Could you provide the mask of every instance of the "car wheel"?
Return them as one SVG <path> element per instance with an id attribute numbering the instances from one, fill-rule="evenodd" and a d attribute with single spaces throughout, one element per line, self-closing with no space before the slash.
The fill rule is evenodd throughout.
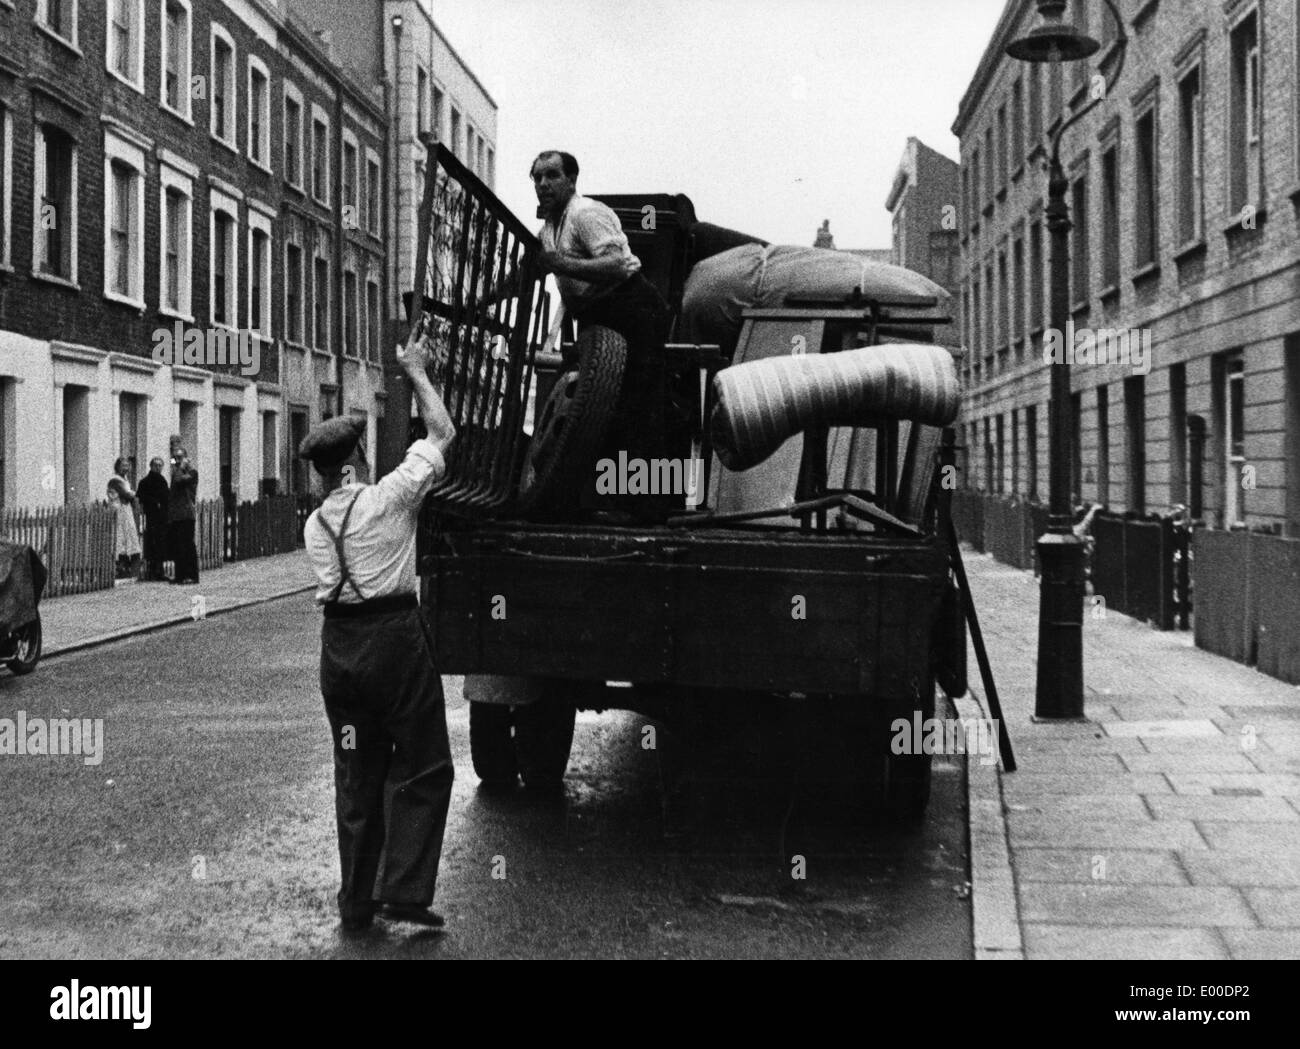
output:
<path id="1" fill-rule="evenodd" d="M 548 686 L 545 696 L 535 702 L 515 708 L 515 742 L 520 774 L 526 787 L 533 790 L 557 789 L 562 782 L 571 751 L 577 707 L 559 685 Z"/>
<path id="2" fill-rule="evenodd" d="M 515 784 L 518 770 L 515 743 L 512 733 L 514 708 L 502 704 L 471 702 L 469 722 L 470 745 L 472 762 L 475 772 L 484 784 L 493 787 L 507 787 Z"/>
<path id="3" fill-rule="evenodd" d="M 895 709 L 884 722 L 883 775 L 883 814 L 892 822 L 908 824 L 920 822 L 924 817 L 931 791 L 932 755 L 927 753 L 894 754 L 892 744 L 893 734 L 890 726 L 897 716 L 912 722 L 914 710 L 910 707 Z M 927 687 L 926 698 L 921 705 L 920 716 L 923 725 L 935 716 L 934 685 L 932 681 Z"/>
<path id="4" fill-rule="evenodd" d="M 31 673 L 36 667 L 42 653 L 42 633 L 39 615 L 32 622 L 14 631 L 15 647 L 14 656 L 7 661 L 7 666 L 16 675 L 25 675 Z"/>
<path id="5" fill-rule="evenodd" d="M 534 513 L 575 507 L 585 479 L 616 412 L 627 361 L 627 340 L 611 329 L 595 326 L 585 329 L 578 338 L 579 367 L 562 375 L 542 407 L 523 464 L 520 483 L 520 501 L 525 512 Z"/>

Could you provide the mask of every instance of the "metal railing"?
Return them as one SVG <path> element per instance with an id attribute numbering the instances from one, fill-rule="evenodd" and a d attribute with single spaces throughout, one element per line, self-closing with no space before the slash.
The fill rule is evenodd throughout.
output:
<path id="1" fill-rule="evenodd" d="M 428 337 L 434 353 L 434 380 L 442 392 L 459 434 L 448 454 L 446 476 L 430 491 L 430 500 L 437 509 L 472 516 L 504 510 L 514 501 L 527 440 L 523 427 L 529 392 L 534 381 L 535 356 L 545 340 L 549 324 L 549 303 L 539 262 L 540 242 L 487 187 L 443 145 L 429 141 L 424 197 L 419 211 L 415 287 L 422 295 L 422 309 L 411 294 L 407 309 L 413 337 Z"/>

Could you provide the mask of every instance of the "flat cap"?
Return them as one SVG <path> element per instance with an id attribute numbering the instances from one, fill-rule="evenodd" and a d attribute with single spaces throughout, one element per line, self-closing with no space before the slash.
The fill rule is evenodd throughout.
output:
<path id="1" fill-rule="evenodd" d="M 340 464 L 350 455 L 365 431 L 367 419 L 363 414 L 347 414 L 326 420 L 314 426 L 301 443 L 298 450 L 298 457 L 309 460 L 319 468 L 326 468 Z"/>

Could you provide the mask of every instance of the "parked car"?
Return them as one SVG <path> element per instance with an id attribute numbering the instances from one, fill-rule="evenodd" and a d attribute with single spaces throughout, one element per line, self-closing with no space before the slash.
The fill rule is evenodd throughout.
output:
<path id="1" fill-rule="evenodd" d="M 39 604 L 47 578 L 46 569 L 38 554 L 29 546 L 0 540 L 0 659 L 16 676 L 31 673 L 36 667 L 42 653 L 42 635 Z"/>

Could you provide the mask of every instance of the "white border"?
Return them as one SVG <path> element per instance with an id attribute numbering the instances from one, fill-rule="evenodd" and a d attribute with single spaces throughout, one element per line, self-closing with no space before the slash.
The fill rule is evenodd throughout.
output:
<path id="1" fill-rule="evenodd" d="M 161 18 L 159 31 L 160 51 L 159 74 L 159 99 L 161 108 L 193 126 L 192 105 L 193 50 L 193 14 L 191 0 L 160 0 L 160 14 Z M 185 25 L 186 33 L 183 76 L 178 74 L 178 99 L 184 108 L 174 109 L 166 102 L 167 8 L 173 2 L 184 8 L 186 15 Z"/>
<path id="2" fill-rule="evenodd" d="M 237 114 L 238 76 L 238 54 L 234 39 L 220 24 L 214 21 L 210 24 L 207 99 L 209 114 L 208 124 L 210 136 L 233 152 L 238 153 L 238 123 Z M 229 99 L 227 110 L 230 132 L 229 137 L 215 128 L 216 111 L 214 103 L 217 80 L 215 65 L 217 55 L 215 42 L 219 39 L 229 47 L 231 68 Z"/>
<path id="3" fill-rule="evenodd" d="M 286 78 L 283 82 L 282 99 L 282 148 L 288 141 L 287 101 L 291 99 L 297 104 L 299 113 L 299 123 L 297 149 L 297 179 L 290 178 L 287 155 L 284 159 L 284 183 L 301 191 L 305 188 L 303 178 L 305 173 L 306 153 L 303 147 L 306 125 L 310 119 L 301 91 Z"/>
<path id="4" fill-rule="evenodd" d="M 41 228 L 41 202 L 45 181 L 45 148 L 44 123 L 36 121 L 33 128 L 34 157 L 33 162 L 33 237 L 32 274 L 34 278 L 79 288 L 78 276 L 79 144 L 72 138 L 70 183 L 71 187 L 71 217 L 69 243 L 69 277 L 45 272 L 41 265 L 44 258 L 44 250 L 41 246 L 42 237 L 47 231 Z M 59 133 L 67 134 L 56 125 L 52 125 Z"/>
<path id="5" fill-rule="evenodd" d="M 272 262 L 274 255 L 274 239 L 272 221 L 261 210 L 250 207 L 246 214 L 247 258 L 247 327 L 268 341 L 272 338 L 271 305 Z M 253 310 L 254 232 L 263 232 L 267 239 L 264 255 L 265 275 L 260 306 L 262 325 L 255 330 L 252 325 Z"/>
<path id="6" fill-rule="evenodd" d="M 209 308 L 208 319 L 211 326 L 235 330 L 238 326 L 239 288 L 238 275 L 240 227 L 238 201 L 222 192 L 209 187 Z M 228 261 L 229 288 L 228 293 L 228 304 L 231 308 L 228 312 L 233 315 L 230 322 L 219 322 L 215 320 L 215 250 L 216 246 L 215 225 L 218 212 L 226 212 L 232 219 L 231 256 Z"/>
<path id="7" fill-rule="evenodd" d="M 304 174 L 311 176 L 305 190 L 311 198 L 325 207 L 330 206 L 330 148 L 331 126 L 329 114 L 313 101 L 310 107 L 310 119 L 311 125 L 308 131 L 308 138 L 311 144 L 311 159 L 310 170 Z M 322 166 L 324 186 L 324 197 L 317 196 L 314 176 L 316 147 L 315 126 L 317 122 L 323 123 L 325 127 L 324 146 L 325 155 Z"/>
<path id="8" fill-rule="evenodd" d="M 144 309 L 143 274 L 145 154 L 143 150 L 111 131 L 104 130 L 104 221 L 103 230 L 104 258 L 104 298 L 140 308 Z M 112 164 L 114 160 L 131 168 L 135 173 L 133 241 L 128 244 L 129 264 L 129 291 L 126 295 L 113 290 L 110 270 L 113 196 L 112 191 Z"/>
<path id="9" fill-rule="evenodd" d="M 269 173 L 271 172 L 271 129 L 272 115 L 271 92 L 272 78 L 267 65 L 258 56 L 250 54 L 248 58 L 247 83 L 247 96 L 248 100 L 246 116 L 247 134 L 247 152 L 249 160 L 253 165 Z M 260 145 L 263 159 L 259 160 L 254 156 L 253 118 L 258 101 L 254 94 L 253 83 L 253 71 L 259 72 L 264 79 L 264 94 L 265 108 Z"/>
<path id="10" fill-rule="evenodd" d="M 193 206 L 193 184 L 190 177 L 160 160 L 159 171 L 159 314 L 192 323 Z M 181 252 L 178 269 L 179 293 L 179 309 L 173 309 L 167 303 L 166 272 L 167 236 L 167 195 L 169 188 L 178 191 L 185 199 Z"/>
<path id="11" fill-rule="evenodd" d="M 129 4 L 134 6 L 134 23 L 131 38 L 134 45 L 134 76 L 129 78 L 121 74 L 116 67 L 116 50 L 114 46 L 113 19 L 112 13 L 115 0 L 107 0 L 104 4 L 106 30 L 105 47 L 105 64 L 107 72 L 116 79 L 126 84 L 141 94 L 145 94 L 144 60 L 145 10 L 144 0 L 125 0 Z"/>

